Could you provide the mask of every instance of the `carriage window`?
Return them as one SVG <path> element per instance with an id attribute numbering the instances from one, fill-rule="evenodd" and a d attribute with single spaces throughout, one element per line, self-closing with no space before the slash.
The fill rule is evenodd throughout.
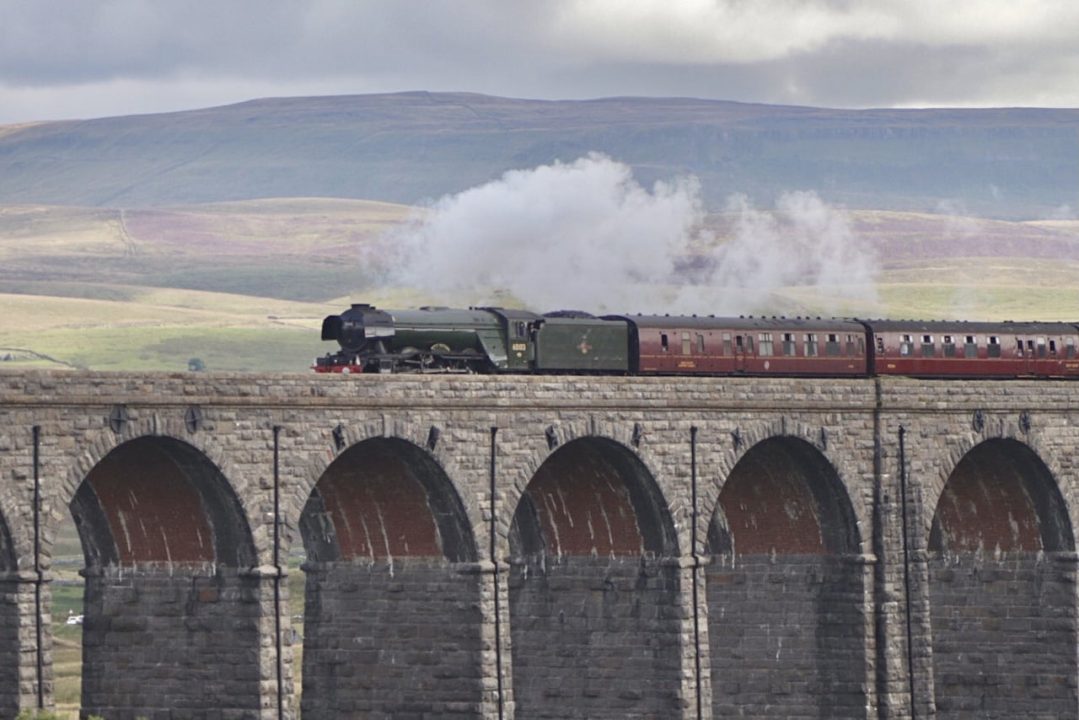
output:
<path id="1" fill-rule="evenodd" d="M 746 349 L 749 354 L 754 354 L 754 340 L 752 335 L 746 335 Z"/>
<path id="2" fill-rule="evenodd" d="M 1016 338 L 1016 352 L 1017 356 L 1021 357 L 1024 355 L 1023 340 L 1020 338 Z"/>
<path id="3" fill-rule="evenodd" d="M 969 358 L 977 358 L 977 336 L 965 336 L 964 353 L 964 357 Z"/>
<path id="4" fill-rule="evenodd" d="M 912 354 L 913 346 L 913 339 L 912 335 L 904 334 L 900 342 L 899 351 L 901 356 L 908 356 Z"/>
<path id="5" fill-rule="evenodd" d="M 865 354 L 865 339 L 859 335 L 858 340 L 858 353 L 860 356 Z"/>
<path id="6" fill-rule="evenodd" d="M 945 335 L 943 338 L 943 351 L 945 357 L 955 357 L 956 353 L 956 347 L 953 336 L 949 335 Z"/>
<path id="7" fill-rule="evenodd" d="M 742 353 L 744 350 L 744 341 L 742 335 L 736 335 L 735 338 L 735 346 L 738 353 Z"/>
<path id="8" fill-rule="evenodd" d="M 698 353 L 705 354 L 705 339 L 703 334 L 697 334 L 697 347 Z"/>
<path id="9" fill-rule="evenodd" d="M 825 354 L 829 356 L 838 356 L 840 353 L 840 347 L 837 334 L 828 333 L 825 348 Z"/>
<path id="10" fill-rule="evenodd" d="M 732 339 L 730 333 L 722 333 L 723 349 L 723 355 L 732 355 Z"/>
<path id="11" fill-rule="evenodd" d="M 885 353 L 885 349 L 884 340 L 882 336 L 877 336 L 876 341 L 876 351 L 878 355 L 882 355 Z"/>
<path id="12" fill-rule="evenodd" d="M 796 355 L 796 343 L 792 333 L 784 333 L 782 336 L 783 350 L 783 354 L 787 356 L 792 356 Z"/>
<path id="13" fill-rule="evenodd" d="M 848 334 L 846 337 L 846 353 L 849 357 L 855 355 L 855 350 L 854 335 Z"/>
<path id="14" fill-rule="evenodd" d="M 1028 354 L 1031 358 L 1035 357 L 1035 351 L 1034 340 L 1027 340 L 1027 348 Z"/>
<path id="15" fill-rule="evenodd" d="M 1042 358 L 1047 357 L 1046 337 L 1037 337 L 1037 357 Z"/>
<path id="16" fill-rule="evenodd" d="M 933 357 L 935 353 L 933 335 L 922 335 L 922 357 Z"/>
<path id="17" fill-rule="evenodd" d="M 684 331 L 681 338 L 682 342 L 682 355 L 690 355 L 692 351 L 690 333 Z"/>
<path id="18" fill-rule="evenodd" d="M 818 355 L 818 342 L 816 334 L 805 334 L 805 340 L 804 353 L 806 357 Z"/>
<path id="19" fill-rule="evenodd" d="M 526 338 L 526 326 L 524 322 L 519 321 L 515 323 L 515 334 L 517 338 Z"/>
<path id="20" fill-rule="evenodd" d="M 1076 355 L 1076 345 L 1075 338 L 1071 337 L 1065 338 L 1065 358 L 1074 358 Z"/>
<path id="21" fill-rule="evenodd" d="M 669 351 L 669 342 L 667 333 L 662 333 L 660 337 L 661 337 L 661 351 L 665 353 Z"/>
<path id="22" fill-rule="evenodd" d="M 1001 345 L 997 336 L 989 336 L 988 340 L 987 353 L 989 357 L 1001 357 Z"/>
<path id="23" fill-rule="evenodd" d="M 1055 339 L 1049 339 L 1049 351 L 1050 355 L 1055 357 L 1057 354 L 1057 344 Z"/>
<path id="24" fill-rule="evenodd" d="M 759 336 L 759 355 L 764 356 L 769 356 L 773 355 L 773 339 L 771 333 L 761 333 Z"/>

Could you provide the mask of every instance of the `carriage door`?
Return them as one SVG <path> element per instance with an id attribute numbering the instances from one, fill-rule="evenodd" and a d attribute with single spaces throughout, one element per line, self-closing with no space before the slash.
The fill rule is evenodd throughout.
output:
<path id="1" fill-rule="evenodd" d="M 735 334 L 735 372 L 744 373 L 747 368 L 747 354 L 752 355 L 752 336 L 748 334 Z"/>
<path id="2" fill-rule="evenodd" d="M 1016 374 L 1021 375 L 1028 375 L 1033 373 L 1036 359 L 1035 344 L 1034 337 L 1018 336 L 1015 338 L 1016 346 L 1016 351 L 1017 370 Z"/>

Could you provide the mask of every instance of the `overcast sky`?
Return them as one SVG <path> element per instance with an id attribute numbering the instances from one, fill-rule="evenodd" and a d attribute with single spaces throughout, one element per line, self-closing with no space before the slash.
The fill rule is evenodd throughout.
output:
<path id="1" fill-rule="evenodd" d="M 838 107 L 1011 106 L 1079 107 L 1079 2 L 1069 0 L 481 0 L 0 0 L 0 123 L 155 112 L 221 105 L 259 97 L 387 92 L 413 90 L 466 91 L 525 98 L 588 98 L 620 95 L 679 96 Z"/>

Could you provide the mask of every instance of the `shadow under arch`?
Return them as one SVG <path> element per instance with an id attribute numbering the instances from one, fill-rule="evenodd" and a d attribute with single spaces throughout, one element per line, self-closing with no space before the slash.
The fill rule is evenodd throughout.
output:
<path id="1" fill-rule="evenodd" d="M 1074 536 L 1066 505 L 1057 483 L 1044 461 L 1028 446 L 1014 439 L 1001 438 L 983 441 L 967 452 L 952 471 L 943 489 L 933 516 L 928 546 L 931 552 L 984 552 L 996 554 L 1004 552 L 1071 551 L 1075 549 Z"/>
<path id="2" fill-rule="evenodd" d="M 380 437 L 362 441 L 341 453 L 326 470 L 312 491 L 299 522 L 308 560 L 315 562 L 361 559 L 380 560 L 408 557 L 443 557 L 450 562 L 475 562 L 478 558 L 478 549 L 460 496 L 442 468 L 431 455 L 407 440 Z"/>
<path id="3" fill-rule="evenodd" d="M 708 532 L 707 552 L 713 560 L 705 569 L 714 716 L 733 716 L 746 707 L 754 707 L 761 717 L 819 716 L 832 718 L 865 716 L 867 622 L 863 598 L 872 570 L 862 560 L 858 530 L 851 500 L 835 468 L 817 448 L 798 437 L 780 436 L 764 439 L 745 452 L 726 477 Z"/>
<path id="4" fill-rule="evenodd" d="M 299 521 L 306 554 L 302 715 L 313 717 L 368 715 L 386 717 L 415 713 L 433 717 L 462 712 L 479 714 L 482 701 L 482 621 L 478 550 L 461 498 L 447 474 L 428 452 L 401 438 L 376 437 L 358 442 L 340 454 L 317 480 Z"/>
<path id="5" fill-rule="evenodd" d="M 859 552 L 860 543 L 854 511 L 848 494 L 834 467 L 817 448 L 800 438 L 786 436 L 765 439 L 750 448 L 738 461 L 725 482 L 718 501 L 719 506 L 709 525 L 707 549 L 710 554 L 727 555 L 839 555 Z"/>
<path id="6" fill-rule="evenodd" d="M 668 507 L 650 471 L 638 457 L 618 442 L 601 436 L 573 440 L 555 450 L 540 466 L 520 499 L 511 528 L 510 553 L 517 558 L 532 555 L 564 556 L 569 555 L 649 555 L 657 557 L 678 557 L 678 541 Z"/>
<path id="7" fill-rule="evenodd" d="M 86 560 L 84 604 L 82 710 L 87 713 L 118 718 L 149 716 L 172 711 L 199 713 L 220 710 L 251 713 L 260 707 L 260 666 L 254 660 L 260 646 L 258 627 L 262 586 L 250 571 L 256 557 L 251 531 L 236 494 L 218 467 L 199 449 L 183 441 L 163 436 L 142 436 L 125 441 L 108 452 L 88 473 L 79 485 L 70 505 Z M 166 668 L 170 682 L 161 681 Z"/>
<path id="8" fill-rule="evenodd" d="M 1073 713 L 1077 703 L 1076 557 L 1073 532 L 1066 504 L 1050 469 L 1031 447 L 1011 438 L 997 438 L 984 441 L 969 450 L 950 473 L 934 511 L 929 537 L 928 574 L 934 684 L 938 718 L 978 716 L 992 718 L 1059 716 Z"/>
<path id="9" fill-rule="evenodd" d="M 678 553 L 674 524 L 659 487 L 643 462 L 624 445 L 602 436 L 574 439 L 555 450 L 539 467 L 518 502 L 510 532 L 511 566 L 509 588 L 514 701 L 518 718 L 572 718 L 674 717 L 680 712 L 681 658 L 681 621 L 680 576 L 675 558 Z"/>
<path id="10" fill-rule="evenodd" d="M 251 531 L 239 501 L 226 478 L 202 451 L 185 442 L 170 438 L 146 436 L 129 440 L 116 447 L 94 466 L 79 486 L 71 503 L 71 509 L 89 567 L 143 563 L 216 563 L 234 567 L 250 567 L 257 562 Z"/>

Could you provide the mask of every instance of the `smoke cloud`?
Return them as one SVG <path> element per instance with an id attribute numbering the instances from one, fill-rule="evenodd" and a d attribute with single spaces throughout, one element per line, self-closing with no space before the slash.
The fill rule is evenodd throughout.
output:
<path id="1" fill-rule="evenodd" d="M 596 153 L 577 160 L 506 173 L 501 179 L 437 201 L 389 236 L 376 252 L 392 259 L 386 285 L 416 288 L 438 303 L 499 304 L 509 295 L 528 308 L 541 311 L 569 308 L 598 312 L 733 314 L 756 312 L 790 312 L 799 308 L 781 307 L 783 293 L 793 290 L 796 297 L 810 289 L 819 309 L 830 305 L 867 310 L 877 302 L 873 283 L 877 268 L 873 253 L 860 246 L 843 213 L 825 204 L 814 192 L 796 192 L 780 196 L 773 212 L 758 211 L 745 196 L 733 196 L 721 216 L 707 214 L 695 177 L 657 183 L 649 190 L 640 186 L 628 166 Z"/>

